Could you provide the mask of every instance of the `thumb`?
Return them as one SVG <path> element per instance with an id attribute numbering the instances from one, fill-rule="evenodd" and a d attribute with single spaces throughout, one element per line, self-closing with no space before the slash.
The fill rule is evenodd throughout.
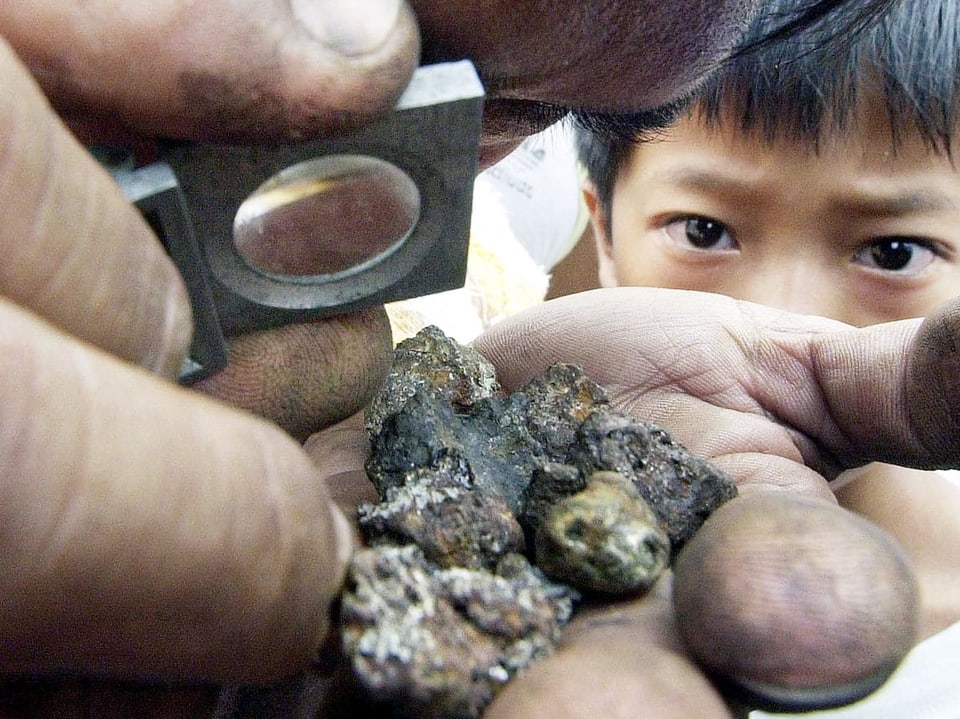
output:
<path id="1" fill-rule="evenodd" d="M 312 434 L 361 410 L 378 389 L 388 369 L 393 353 L 389 322 L 383 308 L 375 308 L 312 323 L 289 325 L 278 329 L 247 334 L 229 339 L 229 361 L 227 367 L 216 374 L 194 384 L 193 388 L 274 421 L 298 440 L 304 441 Z"/>
<path id="2" fill-rule="evenodd" d="M 772 702 L 780 707 L 809 709 L 851 702 L 874 690 L 889 675 L 915 643 L 918 623 L 918 589 L 910 566 L 895 541 L 872 524 L 830 502 L 778 492 L 757 492 L 732 500 L 716 511 L 684 548 L 675 563 L 674 599 L 678 630 L 686 646 L 703 667 L 755 701 Z"/>
<path id="3" fill-rule="evenodd" d="M 957 438 L 960 434 L 960 300 L 953 300 L 929 316 L 921 326 L 912 344 L 905 383 L 905 405 L 908 415 L 907 424 L 916 435 L 918 443 L 929 455 L 931 464 L 941 466 L 959 466 L 960 462 L 957 450 Z"/>
<path id="4" fill-rule="evenodd" d="M 391 110 L 418 62 L 419 40 L 414 16 L 403 0 L 215 0 L 199 3 L 188 0 L 163 0 L 151 3 L 130 3 L 119 0 L 93 0 L 82 3 L 4 3 L 0 10 L 0 30 L 32 71 L 58 110 L 76 127 L 103 131 L 104 127 L 153 136 L 249 139 L 275 137 L 295 138 L 342 132 Z"/>

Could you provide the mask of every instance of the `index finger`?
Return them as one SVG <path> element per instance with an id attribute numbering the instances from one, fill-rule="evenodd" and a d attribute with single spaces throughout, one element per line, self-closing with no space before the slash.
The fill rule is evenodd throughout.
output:
<path id="1" fill-rule="evenodd" d="M 267 681 L 297 670 L 315 654 L 328 628 L 330 604 L 339 591 L 352 541 L 346 522 L 331 502 L 316 468 L 297 443 L 273 424 L 231 409 L 126 364 L 56 330 L 22 309 L 0 302 L 0 369 L 7 380 L 0 387 L 3 432 L 0 436 L 0 583 L 4 588 L 0 611 L 0 675 L 58 673 L 131 679 L 181 679 L 195 681 Z"/>

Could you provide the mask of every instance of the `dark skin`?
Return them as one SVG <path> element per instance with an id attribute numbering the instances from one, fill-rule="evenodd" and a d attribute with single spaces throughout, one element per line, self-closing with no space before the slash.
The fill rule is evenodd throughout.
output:
<path id="1" fill-rule="evenodd" d="M 558 0 L 535 0 L 518 9 L 516 2 L 489 0 L 474 3 L 445 3 L 427 0 L 412 3 L 424 37 L 424 61 L 470 57 L 477 65 L 488 93 L 484 120 L 485 140 L 481 156 L 484 165 L 506 154 L 524 137 L 560 118 L 566 108 L 630 113 L 663 105 L 691 92 L 737 42 L 740 24 L 761 6 L 757 0 L 701 1 L 678 4 L 649 1 L 569 3 Z"/>
<path id="2" fill-rule="evenodd" d="M 5 459 L 0 477 L 0 582 L 9 589 L 0 608 L 1 670 L 7 677 L 81 675 L 78 682 L 18 685 L 5 707 L 7 716 L 188 716 L 185 706 L 203 712 L 210 692 L 149 690 L 111 683 L 122 680 L 218 685 L 220 682 L 270 682 L 303 668 L 328 632 L 330 602 L 338 591 L 351 541 L 323 479 L 356 480 L 355 449 L 342 454 L 318 440 L 308 453 L 275 426 L 170 382 L 190 339 L 189 307 L 179 277 L 140 218 L 65 129 L 48 101 L 82 138 L 216 137 L 255 141 L 335 132 L 368 120 L 390 108 L 417 61 L 420 46 L 413 13 L 335 1 L 330 8 L 357 12 L 328 26 L 334 12 L 317 2 L 118 3 L 115 0 L 0 5 L 0 349 L 7 378 L 0 393 Z M 552 359 L 614 340 L 614 350 L 600 353 L 590 368 L 600 382 L 617 389 L 621 406 L 682 429 L 746 417 L 753 432 L 702 431 L 691 449 L 724 462 L 738 480 L 827 496 L 822 474 L 869 459 L 929 465 L 957 462 L 957 409 L 948 404 L 960 382 L 954 349 L 960 334 L 960 307 L 931 323 L 825 335 L 792 317 L 773 328 L 751 316 L 719 314 L 710 320 L 721 338 L 751 338 L 701 355 L 707 366 L 686 368 L 684 382 L 653 363 L 652 385 L 630 392 L 632 369 L 617 361 L 627 353 L 641 364 L 663 357 L 663 341 L 679 343 L 689 325 L 673 300 L 615 302 L 598 295 L 587 305 L 550 305 L 538 315 L 503 326 L 479 347 L 493 357 L 510 384 Z M 470 54 L 499 99 L 586 105 L 594 109 L 636 110 L 684 95 L 736 39 L 731 29 L 756 3 L 417 3 L 428 56 Z M 375 388 L 391 348 L 383 314 L 377 311 L 243 340 L 233 347 L 231 376 L 207 389 L 277 421 L 289 422 L 288 406 L 271 402 L 280 390 L 298 397 L 299 436 L 355 412 Z M 629 628 L 611 645 L 608 621 L 581 621 L 557 661 L 599 672 L 598 646 L 636 690 L 581 693 L 599 711 L 627 713 L 641 693 L 681 716 L 724 716 L 727 710 L 670 630 L 665 595 L 618 610 Z M 557 709 L 550 663 L 491 709 L 492 716 L 529 716 L 517 701 L 526 685 L 543 710 Z M 631 40 L 615 46 L 627 55 L 611 55 L 609 36 L 586 31 L 586 6 Z M 697 379 L 736 371 L 749 380 L 720 395 Z M 609 328 L 580 322 L 626 306 L 630 318 Z M 638 315 L 665 331 L 646 339 L 629 329 Z M 513 142 L 527 130 L 493 126 L 495 139 Z M 677 667 L 674 681 L 635 666 Z M 700 709 L 677 705 L 670 697 L 697 686 L 688 696 Z M 278 356 L 317 356 L 321 359 L 282 366 Z M 781 336 L 793 337 L 785 352 L 764 353 Z M 346 29 L 365 26 L 367 39 L 349 38 Z M 885 398 L 878 408 L 871 400 L 880 387 Z M 636 651 L 660 657 L 648 666 Z"/>

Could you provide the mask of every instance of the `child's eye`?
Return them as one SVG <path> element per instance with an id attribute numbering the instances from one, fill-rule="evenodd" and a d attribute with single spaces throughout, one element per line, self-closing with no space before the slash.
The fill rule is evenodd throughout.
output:
<path id="1" fill-rule="evenodd" d="M 905 274 L 916 274 L 931 264 L 938 255 L 937 251 L 926 242 L 920 240 L 894 237 L 877 240 L 857 251 L 854 257 L 854 261 L 869 268 L 885 272 L 893 272 Z"/>
<path id="2" fill-rule="evenodd" d="M 703 216 L 690 216 L 673 219 L 664 226 L 664 230 L 671 239 L 680 244 L 688 244 L 698 249 L 705 250 L 728 250 L 737 248 L 737 244 L 732 235 L 725 225 L 711 218 Z"/>

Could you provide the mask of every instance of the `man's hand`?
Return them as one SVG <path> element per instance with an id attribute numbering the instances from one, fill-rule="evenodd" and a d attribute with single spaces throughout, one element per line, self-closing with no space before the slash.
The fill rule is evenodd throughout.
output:
<path id="1" fill-rule="evenodd" d="M 744 496 L 725 505 L 693 540 L 678 564 L 676 596 L 668 578 L 643 600 L 589 608 L 576 616 L 557 652 L 508 685 L 489 709 L 487 717 L 635 716 L 640 706 L 657 716 L 727 717 L 732 709 L 693 656 L 747 691 L 772 699 L 810 705 L 850 700 L 874 687 L 911 646 L 916 628 L 917 597 L 909 569 L 896 545 L 870 525 L 837 507 L 824 476 L 872 459 L 939 467 L 959 462 L 953 413 L 943 401 L 956 381 L 954 345 L 960 332 L 960 305 L 949 306 L 935 319 L 858 329 L 838 323 L 792 315 L 716 296 L 667 290 L 627 289 L 598 291 L 559 299 L 495 326 L 474 344 L 496 364 L 507 389 L 513 390 L 556 361 L 575 362 L 609 390 L 616 406 L 667 428 L 694 451 L 728 470 L 738 481 Z M 359 469 L 367 448 L 356 426 L 342 425 L 312 438 L 306 448 L 329 466 L 331 487 L 348 508 L 369 489 Z"/>
<path id="2" fill-rule="evenodd" d="M 823 475 L 875 458 L 930 466 L 960 462 L 960 455 L 944 449 L 956 432 L 951 413 L 941 402 L 953 367 L 953 346 L 960 331 L 960 306 L 945 309 L 939 319 L 858 329 L 816 318 L 796 316 L 716 296 L 667 290 L 601 290 L 556 300 L 496 325 L 474 344 L 495 363 L 507 390 L 514 390 L 555 361 L 576 362 L 608 389 L 616 406 L 667 428 L 696 453 L 726 468 L 738 481 L 744 495 L 721 508 L 682 552 L 675 576 L 671 574 L 641 600 L 580 608 L 556 653 L 507 685 L 485 714 L 488 719 L 591 716 L 634 717 L 641 706 L 650 716 L 720 718 L 742 710 L 708 678 L 708 670 L 725 676 L 744 695 L 813 706 L 852 700 L 875 687 L 911 646 L 916 632 L 917 595 L 900 548 L 874 527 L 838 507 Z M 325 466 L 332 493 L 348 512 L 373 491 L 361 469 L 368 447 L 359 422 L 346 422 L 312 437 L 305 448 Z"/>
<path id="3" fill-rule="evenodd" d="M 488 717 L 578 716 L 601 711 L 608 716 L 631 716 L 635 706 L 653 707 L 656 716 L 728 716 L 719 695 L 690 660 L 690 648 L 715 671 L 763 697 L 815 705 L 854 697 L 876 685 L 910 646 L 916 627 L 917 591 L 899 549 L 883 534 L 835 506 L 824 476 L 873 459 L 932 468 L 958 465 L 956 396 L 960 303 L 951 304 L 929 319 L 857 329 L 815 318 L 796 316 L 712 295 L 635 288 L 582 294 L 555 301 L 499 325 L 477 340 L 476 346 L 497 365 L 507 388 L 512 390 L 555 361 L 576 362 L 610 391 L 618 407 L 666 427 L 692 450 L 733 474 L 745 496 L 720 509 L 682 554 L 676 581 L 684 584 L 671 607 L 667 588 L 637 603 L 593 610 L 576 618 L 559 651 L 499 695 Z"/>
<path id="4" fill-rule="evenodd" d="M 121 679 L 260 682 L 287 675 L 313 656 L 329 628 L 329 605 L 339 590 L 352 537 L 299 444 L 277 427 L 172 383 L 191 337 L 190 310 L 180 277 L 146 224 L 56 115 L 50 102 L 86 140 L 150 136 L 260 138 L 309 136 L 348 128 L 391 109 L 417 62 L 418 39 L 411 13 L 397 2 L 167 2 L 138 4 L 101 2 L 3 3 L 0 11 L 0 246 L 0 418 L 0 585 L 0 674 L 9 676 L 66 674 Z M 252 406 L 284 389 L 286 416 L 296 416 L 303 434 L 359 409 L 379 382 L 390 352 L 389 327 L 379 310 L 264 336 L 251 336 L 234 349 L 231 392 L 256 385 Z"/>

